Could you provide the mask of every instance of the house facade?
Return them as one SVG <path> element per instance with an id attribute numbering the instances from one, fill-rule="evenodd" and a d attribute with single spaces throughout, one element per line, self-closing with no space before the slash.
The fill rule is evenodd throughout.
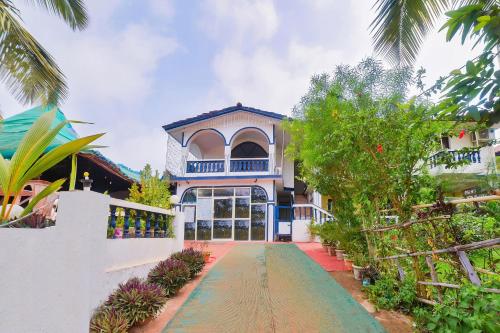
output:
<path id="1" fill-rule="evenodd" d="M 441 139 L 441 150 L 430 157 L 429 170 L 431 175 L 435 176 L 445 174 L 465 174 L 486 175 L 496 171 L 495 147 L 490 144 L 495 138 L 495 130 L 499 128 L 500 124 L 496 124 L 495 126 L 478 131 L 472 131 L 464 132 L 463 137 L 451 136 L 443 136 Z M 443 154 L 449 154 L 454 161 L 468 160 L 470 162 L 457 168 L 448 168 L 444 165 L 438 163 L 439 159 Z M 461 151 L 465 148 L 469 148 L 467 152 Z"/>

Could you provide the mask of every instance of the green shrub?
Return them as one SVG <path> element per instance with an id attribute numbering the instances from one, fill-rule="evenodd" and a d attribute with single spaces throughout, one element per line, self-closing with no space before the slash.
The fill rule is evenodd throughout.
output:
<path id="1" fill-rule="evenodd" d="M 423 331 L 443 333 L 468 332 L 481 333 L 479 332 L 490 333 L 498 332 L 498 327 L 500 327 L 500 317 L 498 313 L 500 306 L 500 296 L 492 293 L 481 292 L 479 287 L 468 285 L 459 290 L 447 290 L 442 303 L 435 305 L 431 311 L 422 309 L 418 309 L 413 313 L 416 321 Z"/>
<path id="2" fill-rule="evenodd" d="M 181 287 L 182 287 L 186 284 L 190 277 L 190 271 L 186 263 L 180 260 L 172 259 L 168 259 L 161 262 L 156 266 L 152 269 L 148 275 L 148 282 L 156 284 L 162 287 L 168 297 L 175 295 Z"/>
<path id="3" fill-rule="evenodd" d="M 413 278 L 409 276 L 402 281 L 400 281 L 390 276 L 386 275 L 387 276 L 382 276 L 372 285 L 365 287 L 370 301 L 374 303 L 378 309 L 397 309 L 408 313 L 416 301 L 416 286 Z"/>
<path id="4" fill-rule="evenodd" d="M 189 269 L 190 273 L 190 278 L 195 277 L 203 268 L 205 264 L 203 253 L 201 251 L 197 251 L 192 248 L 188 248 L 176 253 L 171 256 L 171 259 L 181 260 L 181 261 L 185 262 Z"/>
<path id="5" fill-rule="evenodd" d="M 114 309 L 122 313 L 130 326 L 140 323 L 157 315 L 164 305 L 167 299 L 167 297 L 163 289 L 159 285 L 148 283 L 138 278 L 131 278 L 126 283 L 120 284 L 118 288 L 111 294 L 105 304 L 106 306 Z"/>
<path id="6" fill-rule="evenodd" d="M 99 306 L 101 307 L 97 308 L 92 317 L 90 323 L 90 333 L 128 333 L 128 323 L 126 317 L 120 312 L 112 308 L 104 306 Z"/>

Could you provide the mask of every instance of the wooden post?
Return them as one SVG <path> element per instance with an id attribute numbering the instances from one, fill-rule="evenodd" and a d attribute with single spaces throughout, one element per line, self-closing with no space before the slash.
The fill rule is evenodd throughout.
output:
<path id="1" fill-rule="evenodd" d="M 432 260 L 431 256 L 426 256 L 426 262 L 430 270 L 431 278 L 433 283 L 439 283 L 438 277 L 436 272 L 434 264 Z M 438 286 L 437 288 L 438 296 L 439 301 L 442 302 L 442 292 L 441 287 Z"/>
<path id="2" fill-rule="evenodd" d="M 481 282 L 471 263 L 469 259 L 464 251 L 457 251 L 457 254 L 462 265 L 466 271 L 471 282 L 477 286 L 481 286 Z"/>
<path id="3" fill-rule="evenodd" d="M 404 270 L 402 266 L 401 266 L 398 258 L 395 259 L 395 260 L 397 267 L 400 279 L 402 281 L 404 280 L 405 276 Z"/>

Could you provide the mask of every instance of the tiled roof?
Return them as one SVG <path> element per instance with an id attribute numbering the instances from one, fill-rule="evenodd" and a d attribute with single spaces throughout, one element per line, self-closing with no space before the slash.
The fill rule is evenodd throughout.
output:
<path id="1" fill-rule="evenodd" d="M 287 117 L 281 114 L 276 113 L 262 110 L 250 107 L 244 106 L 239 102 L 236 106 L 232 106 L 220 110 L 216 110 L 201 114 L 197 116 L 174 122 L 163 126 L 164 130 L 167 131 L 180 127 L 194 123 L 212 118 L 223 115 L 233 112 L 240 111 L 244 111 L 268 117 L 275 119 L 281 120 Z"/>

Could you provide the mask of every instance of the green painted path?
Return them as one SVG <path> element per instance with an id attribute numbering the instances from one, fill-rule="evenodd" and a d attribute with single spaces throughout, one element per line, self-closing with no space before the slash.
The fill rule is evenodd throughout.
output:
<path id="1" fill-rule="evenodd" d="M 162 332 L 205 332 L 209 333 L 230 332 L 330 332 L 354 333 L 361 332 L 385 332 L 381 325 L 358 303 L 326 272 L 293 244 L 242 244 L 236 246 L 211 269 Z"/>

